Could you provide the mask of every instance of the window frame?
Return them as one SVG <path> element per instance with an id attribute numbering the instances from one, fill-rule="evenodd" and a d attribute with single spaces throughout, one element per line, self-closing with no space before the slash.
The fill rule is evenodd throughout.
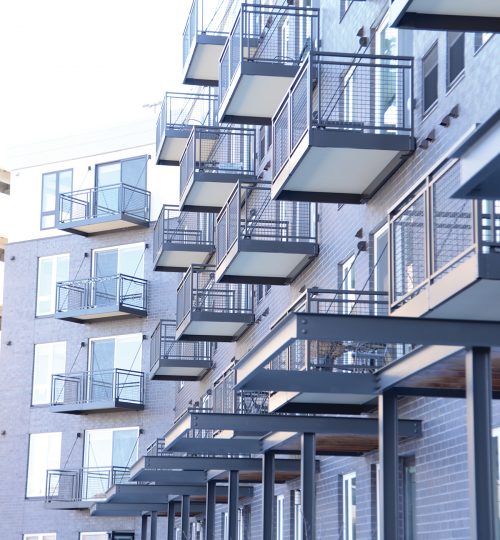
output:
<path id="1" fill-rule="evenodd" d="M 60 191 L 60 175 L 64 173 L 71 172 L 71 188 L 69 192 L 73 192 L 73 176 L 74 168 L 69 168 L 56 171 L 42 173 L 40 207 L 40 230 L 48 230 L 57 228 L 59 203 L 59 200 L 61 193 L 69 193 L 66 191 Z M 53 211 L 43 211 L 44 195 L 45 177 L 56 174 L 55 187 L 55 207 Z M 50 217 L 52 214 L 54 217 L 54 226 L 43 226 L 43 221 L 45 217 Z"/>
<path id="2" fill-rule="evenodd" d="M 59 254 L 38 257 L 37 262 L 37 284 L 36 291 L 35 314 L 35 318 L 53 316 L 56 310 L 56 305 L 57 275 L 57 261 L 56 263 L 55 268 L 53 264 L 51 280 L 52 278 L 51 287 L 52 291 L 51 298 L 51 309 L 47 312 L 39 313 L 40 273 L 41 261 L 52 259 L 56 261 L 60 258 L 66 258 L 68 269 L 67 276 L 65 280 L 69 279 L 70 261 L 70 254 L 68 253 Z"/>
<path id="3" fill-rule="evenodd" d="M 421 60 L 422 78 L 421 82 L 422 86 L 422 116 L 425 117 L 434 109 L 439 101 L 439 53 L 438 40 L 435 40 L 427 50 L 425 54 L 423 55 Z M 426 107 L 426 100 L 425 85 L 426 77 L 425 64 L 425 60 L 436 50 L 436 60 L 435 65 L 432 69 L 436 69 L 436 96 L 435 100 Z M 431 69 L 427 72 L 430 73 Z"/>
<path id="4" fill-rule="evenodd" d="M 106 539 L 110 538 L 109 537 L 107 531 L 98 532 L 91 531 L 87 531 L 89 532 L 80 532 L 79 535 L 79 540 L 91 540 L 95 537 L 97 537 L 100 535 L 106 535 Z"/>
<path id="5" fill-rule="evenodd" d="M 53 537 L 48 540 L 57 540 L 57 533 L 53 532 L 54 533 L 50 532 L 51 533 L 24 533 L 23 536 L 23 540 L 44 540 L 44 537 Z"/>
<path id="6" fill-rule="evenodd" d="M 36 407 L 47 406 L 51 404 L 52 400 L 52 376 L 59 373 L 63 373 L 66 365 L 67 357 L 67 341 L 58 341 L 56 342 L 47 342 L 34 344 L 33 355 L 32 383 L 31 386 L 31 406 Z M 49 392 L 48 401 L 34 403 L 34 396 L 35 378 L 37 358 L 37 350 L 43 348 L 51 346 L 51 356 L 50 361 L 52 369 L 49 375 Z M 54 350 L 56 345 L 64 345 L 64 366 L 62 371 L 56 371 L 53 369 L 54 361 Z"/>
<path id="7" fill-rule="evenodd" d="M 491 40 L 494 35 L 494 33 L 490 32 L 476 32 L 473 34 L 474 44 L 474 55 L 475 55 L 485 47 L 487 43 L 491 41 Z M 478 38 L 480 38 L 481 39 L 480 44 Z M 488 36 L 485 39 L 484 36 Z"/>
<path id="8" fill-rule="evenodd" d="M 351 472 L 342 475 L 342 535 L 343 540 L 353 540 L 356 536 L 356 526 L 357 522 L 356 509 L 356 502 L 353 503 L 352 490 L 354 484 L 354 491 L 356 488 L 356 472 Z M 346 482 L 351 491 L 347 494 L 345 490 Z M 352 518 L 348 523 L 348 517 Z M 349 517 L 347 514 L 347 510 L 349 510 Z"/>
<path id="9" fill-rule="evenodd" d="M 136 440 L 140 437 L 140 426 L 124 426 L 122 427 L 99 428 L 85 429 L 84 433 L 83 456 L 83 468 L 89 468 L 88 459 L 88 434 L 91 432 L 95 432 L 97 431 L 102 432 L 107 431 L 111 433 L 111 445 L 113 445 L 113 433 L 120 431 L 129 431 L 136 430 Z M 138 445 L 136 441 L 135 447 L 135 459 L 129 459 L 130 466 L 137 461 L 139 457 L 138 452 Z M 109 464 L 104 464 L 92 465 L 92 467 L 112 467 L 117 465 L 111 463 Z M 113 446 L 111 446 L 111 460 L 113 457 Z"/>
<path id="10" fill-rule="evenodd" d="M 465 32 L 451 32 L 447 31 L 446 35 L 446 88 L 447 92 L 451 91 L 454 87 L 460 81 L 463 76 L 465 72 Z M 450 53 L 451 49 L 459 40 L 462 40 L 462 57 L 461 59 L 463 64 L 461 70 L 457 72 L 453 79 L 451 79 L 450 69 L 451 67 L 451 57 Z M 456 37 L 452 43 L 450 37 L 451 34 L 456 34 Z"/>
<path id="11" fill-rule="evenodd" d="M 285 501 L 285 497 L 282 493 L 276 496 L 276 540 L 284 540 L 285 537 L 284 532 L 285 519 L 284 517 Z"/>
<path id="12" fill-rule="evenodd" d="M 139 250 L 141 254 L 138 267 L 136 267 L 135 274 L 130 276 L 139 279 L 143 279 L 146 271 L 145 258 L 146 242 L 132 242 L 134 243 L 123 244 L 92 249 L 91 260 L 91 274 L 93 278 L 97 277 L 96 266 L 97 259 L 96 254 L 106 252 L 117 251 L 117 272 L 113 275 L 120 274 L 127 275 L 120 271 L 120 250 L 135 247 L 142 248 Z M 138 276 L 137 274 L 137 270 L 142 270 Z M 98 276 L 101 277 L 112 277 L 110 276 Z"/>
<path id="13" fill-rule="evenodd" d="M 140 154 L 142 155 L 133 156 L 125 158 L 108 161 L 106 162 L 96 163 L 94 169 L 94 187 L 97 188 L 98 186 L 98 173 L 99 167 L 120 163 L 120 180 L 116 183 L 124 185 L 123 178 L 123 170 L 122 165 L 124 162 L 131 161 L 143 158 L 145 159 L 144 176 L 144 188 L 137 188 L 147 190 L 148 180 L 148 162 L 151 157 L 147 154 Z"/>
<path id="14" fill-rule="evenodd" d="M 37 432 L 28 434 L 28 443 L 27 462 L 26 471 L 25 494 L 25 499 L 43 499 L 45 496 L 45 491 L 47 471 L 53 469 L 59 469 L 61 465 L 62 436 L 62 432 Z M 34 447 L 33 441 L 35 437 L 46 436 L 50 435 L 59 435 L 59 442 L 58 440 L 59 449 L 58 464 L 55 466 L 48 466 L 45 470 L 45 478 L 43 484 L 43 495 L 30 495 L 28 490 L 30 482 L 30 475 L 31 453 Z M 47 456 L 52 455 L 52 453 L 48 452 Z"/>

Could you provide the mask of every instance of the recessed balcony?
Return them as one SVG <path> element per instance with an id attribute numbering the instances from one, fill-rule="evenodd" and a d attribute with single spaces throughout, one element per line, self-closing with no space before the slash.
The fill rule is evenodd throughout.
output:
<path id="1" fill-rule="evenodd" d="M 110 319 L 136 316 L 143 317 L 147 316 L 147 281 L 136 277 L 120 274 L 112 276 L 101 277 L 72 281 L 58 282 L 56 288 L 56 307 L 55 318 L 82 323 Z"/>
<path id="2" fill-rule="evenodd" d="M 74 373 L 56 374 L 52 376 L 51 399 L 51 412 L 78 414 L 131 410 L 144 410 L 144 374 L 140 372 L 120 369 L 101 371 L 88 371 L 81 373 Z"/>
<path id="3" fill-rule="evenodd" d="M 186 381 L 201 380 L 212 367 L 211 350 L 211 343 L 199 341 L 193 342 L 180 342 L 175 340 L 176 326 L 176 320 L 162 320 L 153 333 L 151 343 L 151 352 L 150 375 L 152 380 L 173 380 Z"/>
<path id="4" fill-rule="evenodd" d="M 200 212 L 207 211 L 211 212 L 220 210 L 225 203 L 232 191 L 235 183 L 239 180 L 256 181 L 255 162 L 255 142 L 256 136 L 255 129 L 227 127 L 194 127 L 180 164 L 180 209 Z"/>
<path id="5" fill-rule="evenodd" d="M 164 205 L 154 228 L 153 246 L 154 256 L 154 267 L 155 271 L 184 272 L 193 264 L 203 264 L 207 263 L 215 251 L 214 236 L 214 225 L 215 217 L 213 213 L 204 213 L 184 211 L 179 211 L 177 206 Z"/>
<path id="6" fill-rule="evenodd" d="M 441 0 L 437 2 L 426 0 L 393 0 L 389 12 L 389 20 L 391 26 L 399 28 L 436 30 L 475 32 L 500 32 L 500 3 L 496 0 L 480 0 L 473 2 L 466 0 Z"/>
<path id="7" fill-rule="evenodd" d="M 453 196 L 460 198 L 485 199 L 500 199 L 500 108 L 493 115 L 484 122 L 476 126 L 459 144 L 452 156 L 460 159 L 460 186 Z"/>
<path id="8" fill-rule="evenodd" d="M 359 203 L 371 197 L 410 154 L 415 148 L 415 140 L 413 136 L 412 91 L 413 58 L 335 53 L 322 53 L 312 52 L 301 69 L 273 119 L 273 176 L 272 195 L 273 199 L 345 203 Z"/>
<path id="9" fill-rule="evenodd" d="M 226 283 L 217 283 L 215 279 L 215 267 L 193 265 L 185 274 L 177 290 L 177 322 L 176 339 L 186 341 L 197 341 L 201 339 L 211 341 L 236 341 L 254 320 L 252 288 L 246 285 Z"/>
<path id="10" fill-rule="evenodd" d="M 219 77 L 219 58 L 222 52 L 229 33 L 224 31 L 226 11 L 215 4 L 213 0 L 194 0 L 191 7 L 183 34 L 183 84 L 209 86 L 217 86 Z"/>
<path id="11" fill-rule="evenodd" d="M 60 195 L 57 229 L 86 236 L 134 227 L 148 227 L 150 216 L 150 192 L 127 184 L 118 184 L 103 187 L 80 190 Z"/>
<path id="12" fill-rule="evenodd" d="M 391 287 L 391 315 L 491 321 L 500 321 L 498 306 L 500 301 L 500 206 L 498 201 L 475 201 L 451 198 L 460 184 L 460 161 L 451 161 L 425 179 L 421 185 L 390 214 L 390 220 L 392 280 Z"/>
<path id="13" fill-rule="evenodd" d="M 319 9 L 288 6 L 275 6 L 242 4 L 241 10 L 233 26 L 220 59 L 219 93 L 220 97 L 219 122 L 251 124 L 270 124 L 274 113 L 289 87 L 308 51 L 316 46 L 319 35 Z"/>
<path id="14" fill-rule="evenodd" d="M 188 93 L 166 92 L 156 127 L 156 165 L 178 165 L 183 154 L 190 136 L 192 127 L 196 125 L 205 125 L 212 126 L 217 124 L 216 120 L 218 105 L 217 91 L 209 90 L 204 93 L 198 93 L 192 94 Z"/>
<path id="15" fill-rule="evenodd" d="M 217 282 L 279 284 L 292 282 L 311 260 L 318 254 L 319 248 L 317 241 L 317 211 L 315 203 L 284 201 L 272 201 L 270 185 L 256 184 L 248 184 L 239 181 L 217 219 L 216 234 L 217 259 L 216 278 Z"/>

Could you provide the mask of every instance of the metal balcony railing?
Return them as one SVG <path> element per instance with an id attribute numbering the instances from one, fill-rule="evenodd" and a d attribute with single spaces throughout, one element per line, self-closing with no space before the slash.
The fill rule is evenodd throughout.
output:
<path id="1" fill-rule="evenodd" d="M 89 311 L 95 309 L 122 307 L 136 311 L 146 311 L 147 291 L 147 280 L 119 274 L 114 276 L 93 278 L 81 280 L 58 282 L 56 288 L 56 312 L 61 313 L 79 311 Z"/>
<path id="2" fill-rule="evenodd" d="M 211 347 L 209 342 L 183 342 L 175 340 L 176 320 L 161 320 L 152 335 L 151 342 L 151 351 L 150 364 L 151 370 L 161 360 L 195 360 L 211 362 Z"/>
<path id="3" fill-rule="evenodd" d="M 201 265 L 192 265 L 190 269 L 186 272 L 177 290 L 177 328 L 191 312 L 201 312 L 225 314 L 230 315 L 253 314 L 253 301 L 252 288 L 246 285 L 227 283 L 215 283 L 215 270 L 213 266 Z"/>
<path id="4" fill-rule="evenodd" d="M 222 102 L 242 61 L 289 65 L 300 65 L 309 50 L 314 47 L 319 35 L 319 10 L 311 8 L 304 8 L 289 6 L 252 5 L 243 3 L 233 26 L 220 60 L 219 93 Z"/>
<path id="5" fill-rule="evenodd" d="M 300 242 L 317 243 L 317 209 L 315 204 L 307 202 L 277 201 L 271 200 L 270 185 L 262 183 L 256 184 L 246 184 L 239 181 L 228 201 L 217 217 L 216 234 L 216 243 L 217 265 L 222 262 L 233 245 L 240 238 L 250 240 L 290 243 L 296 243 Z"/>
<path id="6" fill-rule="evenodd" d="M 278 175 L 306 133 L 313 129 L 340 131 L 363 134 L 374 134 L 413 135 L 412 95 L 413 81 L 413 61 L 411 57 L 320 52 L 312 51 L 297 75 L 288 93 L 273 119 L 273 179 Z"/>
<path id="7" fill-rule="evenodd" d="M 58 221 L 60 225 L 78 224 L 79 222 L 106 218 L 118 215 L 124 215 L 136 220 L 148 222 L 150 218 L 150 192 L 130 185 L 120 184 L 81 190 L 61 194 L 59 200 Z"/>
<path id="8" fill-rule="evenodd" d="M 194 127 L 192 131 L 185 151 L 180 164 L 180 193 L 182 197 L 190 180 L 196 172 L 213 175 L 214 181 L 218 175 L 230 175 L 235 178 L 255 177 L 255 149 L 256 133 L 254 129 L 226 127 Z"/>
<path id="9" fill-rule="evenodd" d="M 113 485 L 130 483 L 129 476 L 130 471 L 129 467 L 111 466 L 105 467 L 94 467 L 79 469 L 66 469 L 48 470 L 46 480 L 46 494 L 45 498 L 47 502 L 59 501 L 60 502 L 73 502 L 100 499 L 105 498 L 106 491 Z"/>
<path id="10" fill-rule="evenodd" d="M 101 403 L 106 402 L 110 403 L 121 402 L 140 405 L 144 403 L 144 373 L 122 369 L 114 369 L 103 371 L 89 371 L 78 373 L 56 374 L 52 376 L 51 401 L 52 406 L 60 405 Z"/>

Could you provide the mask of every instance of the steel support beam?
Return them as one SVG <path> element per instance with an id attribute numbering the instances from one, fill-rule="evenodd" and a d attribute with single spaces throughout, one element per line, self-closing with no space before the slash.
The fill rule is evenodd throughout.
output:
<path id="1" fill-rule="evenodd" d="M 184 540 L 189 540 L 190 538 L 189 522 L 190 514 L 190 495 L 182 495 L 181 506 L 181 538 Z"/>
<path id="2" fill-rule="evenodd" d="M 150 540 L 157 540 L 157 521 L 158 517 L 156 511 L 152 511 L 151 513 L 150 528 Z"/>
<path id="3" fill-rule="evenodd" d="M 205 527 L 205 540 L 215 540 L 215 521 L 216 499 L 215 495 L 216 491 L 216 480 L 211 480 L 207 482 L 206 491 L 206 504 Z"/>
<path id="4" fill-rule="evenodd" d="M 302 523 L 302 538 L 307 539 L 311 539 L 316 538 L 316 518 L 315 514 L 316 508 L 316 476 L 315 478 L 316 468 L 315 458 L 316 450 L 316 437 L 314 433 L 303 433 L 301 436 L 301 491 Z"/>
<path id="5" fill-rule="evenodd" d="M 492 384 L 490 348 L 474 347 L 466 353 L 466 392 L 469 486 L 469 495 L 471 518 L 471 527 L 470 536 L 471 540 L 480 540 L 488 538 L 495 538 L 496 518 L 492 440 L 491 402 Z"/>
<path id="6" fill-rule="evenodd" d="M 228 508 L 228 527 L 229 531 L 228 540 L 238 540 L 238 510 L 239 488 L 239 471 L 235 470 L 231 470 L 229 473 L 229 485 Z"/>
<path id="7" fill-rule="evenodd" d="M 167 540 L 175 540 L 175 508 L 176 504 L 175 501 L 170 501 L 168 504 L 168 513 L 167 536 Z"/>
<path id="8" fill-rule="evenodd" d="M 141 518 L 141 540 L 147 540 L 148 519 L 148 514 L 143 514 Z"/>
<path id="9" fill-rule="evenodd" d="M 262 540 L 273 540 L 274 525 L 273 520 L 274 487 L 275 475 L 275 457 L 273 453 L 268 452 L 263 455 L 262 462 L 262 481 L 263 487 L 262 514 Z"/>
<path id="10" fill-rule="evenodd" d="M 398 510 L 399 506 L 398 493 L 398 422 L 397 395 L 391 390 L 379 396 L 379 439 L 380 485 L 381 500 L 380 505 L 380 517 L 381 521 L 380 528 L 384 540 L 398 540 Z"/>

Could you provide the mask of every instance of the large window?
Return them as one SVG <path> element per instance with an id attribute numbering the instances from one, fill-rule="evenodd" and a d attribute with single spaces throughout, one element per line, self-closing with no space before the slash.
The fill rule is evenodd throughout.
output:
<path id="1" fill-rule="evenodd" d="M 120 184 L 124 184 L 141 189 L 146 189 L 147 181 L 147 156 L 141 156 L 123 160 L 96 165 L 96 175 L 95 179 L 96 187 L 101 188 L 112 185 Z"/>
<path id="2" fill-rule="evenodd" d="M 69 254 L 62 254 L 53 256 L 41 257 L 38 260 L 38 274 L 37 291 L 36 314 L 38 316 L 52 315 L 55 311 L 56 293 L 56 283 L 60 281 L 65 281 L 69 279 Z"/>
<path id="3" fill-rule="evenodd" d="M 438 47 L 436 42 L 423 58 L 422 63 L 423 87 L 423 111 L 424 115 L 437 101 L 438 97 Z"/>
<path id="4" fill-rule="evenodd" d="M 416 516 L 415 512 L 416 506 L 416 469 L 414 456 L 412 456 L 403 458 L 403 508 L 404 512 L 403 516 L 404 526 L 404 540 L 413 540 L 417 538 L 416 533 Z"/>
<path id="5" fill-rule="evenodd" d="M 23 540 L 56 540 L 56 533 L 37 533 L 33 534 L 27 534 L 23 535 Z"/>
<path id="6" fill-rule="evenodd" d="M 27 478 L 26 497 L 41 497 L 45 496 L 46 479 L 46 474 L 49 469 L 56 469 L 60 468 L 61 447 L 61 440 L 62 436 L 61 432 L 54 432 L 50 433 L 39 433 L 30 435 L 29 444 L 28 471 Z"/>
<path id="7" fill-rule="evenodd" d="M 343 520 L 343 540 L 356 540 L 356 473 L 350 473 L 342 476 L 342 498 Z"/>
<path id="8" fill-rule="evenodd" d="M 276 540 L 284 540 L 284 495 L 277 495 L 276 498 Z"/>
<path id="9" fill-rule="evenodd" d="M 66 356 L 66 342 L 55 342 L 51 343 L 35 344 L 33 376 L 32 401 L 32 405 L 42 405 L 51 403 L 51 389 L 52 375 L 64 372 Z"/>
<path id="10" fill-rule="evenodd" d="M 465 34 L 462 32 L 447 32 L 447 36 L 446 40 L 447 44 L 447 88 L 450 88 L 453 84 L 456 81 L 463 71 L 465 66 L 465 46 L 464 48 Z"/>
<path id="11" fill-rule="evenodd" d="M 102 249 L 94 250 L 93 255 L 93 277 L 107 277 L 122 274 L 134 277 L 143 278 L 144 274 L 144 243 L 139 243 L 135 244 L 130 244 Z"/>
<path id="12" fill-rule="evenodd" d="M 301 494 L 301 490 L 293 490 L 293 515 L 294 533 L 293 540 L 302 540 L 302 517 Z"/>
<path id="13" fill-rule="evenodd" d="M 67 170 L 43 174 L 42 179 L 41 216 L 41 229 L 47 229 L 54 228 L 56 224 L 56 215 L 58 206 L 59 196 L 62 193 L 72 192 L 73 170 Z"/>

